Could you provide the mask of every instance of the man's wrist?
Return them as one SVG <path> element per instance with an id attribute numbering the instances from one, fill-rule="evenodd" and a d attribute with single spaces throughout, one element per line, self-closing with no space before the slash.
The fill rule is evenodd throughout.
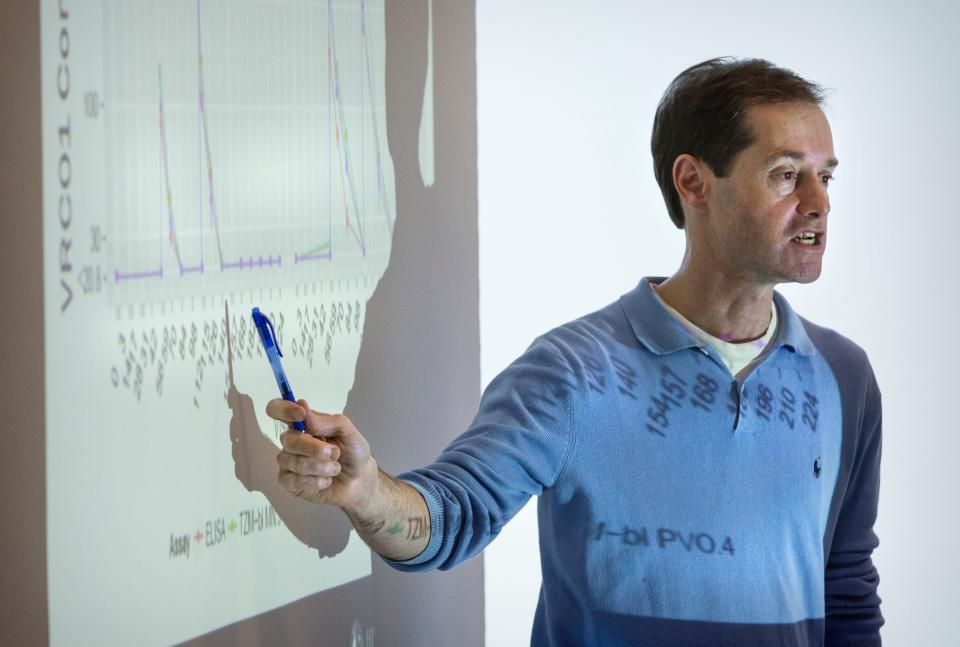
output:
<path id="1" fill-rule="evenodd" d="M 378 515 L 382 516 L 383 500 L 383 494 L 382 487 L 385 476 L 381 471 L 375 459 L 372 456 L 363 469 L 367 473 L 359 478 L 356 500 L 347 505 L 341 506 L 345 513 L 353 519 L 363 522 L 370 520 Z"/>

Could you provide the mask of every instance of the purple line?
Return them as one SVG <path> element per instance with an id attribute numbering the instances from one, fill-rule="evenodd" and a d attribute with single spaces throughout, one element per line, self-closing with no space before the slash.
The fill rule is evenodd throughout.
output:
<path id="1" fill-rule="evenodd" d="M 203 146 L 206 153 L 207 163 L 207 177 L 211 222 L 214 232 L 221 269 L 225 268 L 217 218 L 213 179 L 212 158 L 209 141 L 209 132 L 206 119 L 205 100 L 205 85 L 203 63 L 202 28 L 200 8 L 200 0 L 196 0 L 197 26 L 198 70 L 198 106 L 203 135 Z M 201 255 L 202 253 L 202 241 L 203 229 L 201 226 Z"/>
<path id="2" fill-rule="evenodd" d="M 300 255 L 297 253 L 295 253 L 295 264 L 302 262 L 318 260 L 323 260 L 332 261 L 332 251 L 330 251 L 322 254 L 308 255 Z"/>
<path id="3" fill-rule="evenodd" d="M 153 278 L 163 278 L 163 270 L 162 267 L 160 269 L 153 271 L 122 273 L 116 270 L 115 271 L 115 282 L 118 283 L 123 280 Z"/>
<path id="4" fill-rule="evenodd" d="M 238 262 L 224 263 L 221 266 L 221 271 L 232 269 L 238 269 L 242 270 L 245 268 L 255 269 L 254 268 L 260 269 L 272 267 L 280 267 L 282 264 L 282 256 L 275 257 L 269 256 L 265 259 L 261 255 L 257 260 L 252 257 L 245 259 L 241 258 Z"/>
<path id="5" fill-rule="evenodd" d="M 204 265 L 202 264 L 195 266 L 181 266 L 180 270 L 180 274 L 182 275 L 190 273 L 204 273 Z"/>
<path id="6" fill-rule="evenodd" d="M 367 79 L 371 101 L 371 121 L 376 151 L 376 159 L 378 192 L 384 211 L 388 232 L 392 233 L 392 223 L 390 219 L 390 207 L 382 174 L 381 154 L 379 134 L 374 107 L 376 103 L 374 89 L 372 82 L 373 76 L 369 46 L 369 41 L 366 30 L 366 13 L 363 1 L 361 7 L 362 40 L 366 63 Z M 432 33 L 427 36 L 432 39 Z"/>
<path id="7" fill-rule="evenodd" d="M 170 242 L 174 250 L 175 255 L 182 272 L 182 262 L 180 258 L 179 249 L 174 226 L 172 204 L 172 197 L 169 180 L 168 161 L 165 131 L 165 120 L 163 99 L 162 76 L 162 67 L 158 65 L 158 95 L 159 127 L 161 143 L 161 150 L 163 169 L 165 194 L 168 217 L 168 222 Z"/>
<path id="8" fill-rule="evenodd" d="M 332 68 L 329 69 L 335 89 L 336 102 L 335 118 L 339 126 L 338 130 L 343 134 L 338 143 L 342 156 L 345 179 L 341 175 L 341 182 L 345 182 L 344 194 L 349 184 L 349 192 L 357 222 L 357 226 L 355 230 L 349 222 L 349 204 L 345 205 L 347 220 L 347 226 L 358 240 L 362 256 L 366 256 L 364 220 L 364 215 L 357 204 L 356 190 L 349 160 L 349 150 L 346 139 L 346 124 L 339 80 L 339 71 L 336 39 L 333 27 L 334 21 L 332 7 L 332 3 L 328 0 L 328 56 L 332 56 Z"/>

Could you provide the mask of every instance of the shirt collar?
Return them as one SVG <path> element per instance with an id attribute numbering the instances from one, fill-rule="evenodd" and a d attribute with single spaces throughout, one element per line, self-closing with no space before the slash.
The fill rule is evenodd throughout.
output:
<path id="1" fill-rule="evenodd" d="M 634 333 L 640 342 L 653 352 L 661 355 L 685 348 L 701 346 L 701 342 L 691 334 L 666 310 L 653 293 L 649 284 L 660 284 L 666 277 L 647 276 L 643 278 L 637 287 L 621 297 L 619 301 Z M 803 355 L 813 355 L 814 348 L 800 319 L 780 293 L 774 290 L 772 295 L 779 312 L 779 330 L 771 345 L 775 347 L 784 346 Z"/>

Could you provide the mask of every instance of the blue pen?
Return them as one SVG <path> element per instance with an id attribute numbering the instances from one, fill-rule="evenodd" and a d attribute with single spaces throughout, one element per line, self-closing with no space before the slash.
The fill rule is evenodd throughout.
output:
<path id="1" fill-rule="evenodd" d="M 283 399 L 292 402 L 296 401 L 280 361 L 281 353 L 272 324 L 268 317 L 255 307 L 252 311 L 252 317 L 259 334 L 265 352 L 274 374 Z M 304 422 L 294 422 L 290 424 L 295 430 L 305 431 Z"/>

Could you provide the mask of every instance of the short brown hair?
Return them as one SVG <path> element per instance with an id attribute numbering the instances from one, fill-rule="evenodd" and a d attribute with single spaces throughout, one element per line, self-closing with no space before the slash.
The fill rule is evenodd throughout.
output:
<path id="1" fill-rule="evenodd" d="M 790 70 L 777 67 L 764 59 L 736 59 L 725 57 L 705 61 L 689 68 L 678 75 L 667 88 L 657 108 L 651 141 L 656 179 L 662 191 L 671 219 L 678 228 L 683 229 L 685 224 L 681 203 L 673 183 L 673 164 L 680 154 L 689 154 L 704 162 L 717 177 L 725 177 L 731 162 L 738 153 L 752 144 L 755 138 L 745 120 L 746 108 L 755 105 L 792 102 L 822 103 L 825 92 L 820 86 L 804 79 Z"/>

